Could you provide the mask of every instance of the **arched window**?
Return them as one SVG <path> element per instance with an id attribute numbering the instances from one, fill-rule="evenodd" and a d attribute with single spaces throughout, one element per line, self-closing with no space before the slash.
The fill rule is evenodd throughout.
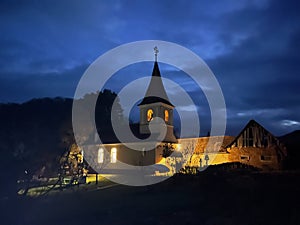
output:
<path id="1" fill-rule="evenodd" d="M 112 148 L 111 151 L 111 163 L 116 163 L 117 159 L 117 149 L 116 148 Z"/>
<path id="2" fill-rule="evenodd" d="M 103 163 L 104 161 L 104 152 L 103 148 L 100 148 L 98 151 L 98 163 Z"/>
<path id="3" fill-rule="evenodd" d="M 168 122 L 169 120 L 169 111 L 167 110 L 164 111 L 164 116 L 165 122 Z"/>
<path id="4" fill-rule="evenodd" d="M 153 118 L 153 114 L 154 114 L 152 109 L 148 109 L 147 114 L 147 121 L 150 122 Z"/>

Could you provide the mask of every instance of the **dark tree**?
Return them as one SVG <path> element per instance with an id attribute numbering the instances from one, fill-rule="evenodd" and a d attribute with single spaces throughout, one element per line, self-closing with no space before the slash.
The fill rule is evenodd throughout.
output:
<path id="1" fill-rule="evenodd" d="M 69 151 L 70 146 L 75 143 L 72 125 L 72 109 L 73 99 L 59 98 L 52 98 L 34 99 L 21 104 L 0 104 L 0 151 L 1 155 L 0 164 L 0 174 L 3 179 L 15 186 L 17 179 L 30 180 L 33 176 L 42 175 L 46 177 L 56 176 L 61 164 L 59 164 L 61 156 Z M 115 112 L 110 113 L 113 102 L 118 96 L 109 90 L 100 91 L 96 109 L 97 126 L 101 127 L 104 134 L 110 134 L 112 129 L 108 122 L 111 121 L 111 114 L 113 114 L 113 118 L 122 122 L 122 111 L 121 106 L 117 104 Z M 97 94 L 91 94 L 84 97 L 87 98 L 93 98 Z M 42 170 L 44 174 L 36 174 Z M 92 117 L 95 121 L 95 113 Z"/>
<path id="2" fill-rule="evenodd" d="M 65 178 L 69 178 L 69 184 L 76 184 L 80 182 L 86 175 L 88 171 L 86 163 L 84 161 L 83 157 L 83 153 L 80 149 L 76 144 L 72 144 L 69 149 L 63 156 L 60 160 L 60 169 L 59 176 L 61 183 L 63 183 Z"/>
<path id="3" fill-rule="evenodd" d="M 165 143 L 163 146 L 163 151 L 162 156 L 165 158 L 169 157 L 174 151 L 175 149 L 173 145 L 174 144 L 169 143 Z"/>

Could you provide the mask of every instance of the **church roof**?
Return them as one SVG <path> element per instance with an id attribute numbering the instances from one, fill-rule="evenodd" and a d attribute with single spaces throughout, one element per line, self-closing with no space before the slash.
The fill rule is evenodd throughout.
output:
<path id="1" fill-rule="evenodd" d="M 143 105 L 160 102 L 168 105 L 173 106 L 170 102 L 168 98 L 167 94 L 163 85 L 159 68 L 157 61 L 155 61 L 153 69 L 150 83 L 146 92 L 145 96 L 139 105 Z"/>
<path id="2" fill-rule="evenodd" d="M 121 143 L 121 142 L 116 135 L 115 132 L 100 131 L 100 133 L 98 130 L 98 133 L 100 137 L 103 144 L 110 144 L 117 143 Z M 131 131 L 133 135 L 137 138 L 141 140 L 143 140 L 149 137 L 151 135 L 149 134 L 141 134 L 139 131 L 139 124 L 133 123 L 135 124 L 129 124 L 130 128 Z M 134 142 L 134 140 L 128 139 L 122 141 L 128 143 Z M 122 127 L 118 128 L 121 129 L 122 129 Z"/>
<path id="3" fill-rule="evenodd" d="M 113 130 L 109 129 L 102 129 L 98 128 L 97 131 L 100 138 L 102 144 L 108 144 L 127 143 L 134 143 L 136 140 L 133 139 L 129 136 L 123 140 L 121 142 L 118 138 Z M 150 133 L 141 133 L 139 128 L 141 124 L 137 123 L 131 123 L 129 124 L 130 130 L 135 137 L 141 140 L 144 140 L 150 137 Z M 91 136 L 85 141 L 84 145 L 88 145 L 99 144 L 99 143 L 95 141 L 93 135 L 89 135 Z M 151 134 L 153 135 L 151 139 L 151 141 L 156 139 L 159 140 L 159 134 Z M 122 129 L 125 129 L 127 125 L 124 125 L 124 127 L 122 126 L 119 127 L 120 131 L 122 131 Z M 168 142 L 167 140 L 163 140 L 162 142 Z"/>

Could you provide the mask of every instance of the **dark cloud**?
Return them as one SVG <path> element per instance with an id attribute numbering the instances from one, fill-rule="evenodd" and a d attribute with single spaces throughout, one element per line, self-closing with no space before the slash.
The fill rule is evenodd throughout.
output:
<path id="1" fill-rule="evenodd" d="M 20 76 L 20 74 L 11 74 L 7 73 L 5 74 L 1 74 L 0 79 L 1 88 L 0 89 L 0 102 L 23 102 L 28 100 L 32 98 L 49 97 L 55 97 L 59 96 L 68 97 L 73 97 L 77 83 L 84 72 L 87 68 L 88 65 L 82 65 L 75 68 L 61 72 L 57 73 L 34 74 L 24 74 Z"/>
<path id="2" fill-rule="evenodd" d="M 300 62 L 300 58 L 297 53 L 300 46 L 299 44 L 300 18 L 298 14 L 299 4 L 295 2 L 272 1 L 266 6 L 262 8 L 245 8 L 241 10 L 227 14 L 226 19 L 221 22 L 223 27 L 228 33 L 222 37 L 234 44 L 233 37 L 241 34 L 241 38 L 236 45 L 233 44 L 230 51 L 213 59 L 207 61 L 216 75 L 223 89 L 228 109 L 229 125 L 234 127 L 232 124 L 253 118 L 259 120 L 264 124 L 271 127 L 273 132 L 280 134 L 287 131 L 286 127 L 279 126 L 279 122 L 289 118 L 294 121 L 300 121 L 299 115 L 298 117 L 300 97 L 299 87 L 300 81 L 299 76 Z M 293 126 L 288 129 L 294 129 L 298 126 Z"/>

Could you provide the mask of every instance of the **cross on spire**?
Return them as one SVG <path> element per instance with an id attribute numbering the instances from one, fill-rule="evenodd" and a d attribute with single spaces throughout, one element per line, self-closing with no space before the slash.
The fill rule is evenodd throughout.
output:
<path id="1" fill-rule="evenodd" d="M 154 48 L 155 58 L 156 63 L 157 61 L 157 56 L 159 52 L 158 47 L 156 45 Z"/>

